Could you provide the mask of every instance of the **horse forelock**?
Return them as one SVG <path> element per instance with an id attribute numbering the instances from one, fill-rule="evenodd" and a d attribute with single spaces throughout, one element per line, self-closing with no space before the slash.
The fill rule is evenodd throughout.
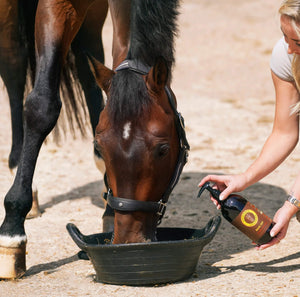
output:
<path id="1" fill-rule="evenodd" d="M 109 97 L 107 103 L 108 115 L 111 121 L 115 124 L 119 123 L 123 123 L 129 120 L 138 120 L 144 111 L 148 109 L 151 101 L 146 85 L 142 76 L 129 70 L 122 70 L 115 75 L 112 80 Z"/>

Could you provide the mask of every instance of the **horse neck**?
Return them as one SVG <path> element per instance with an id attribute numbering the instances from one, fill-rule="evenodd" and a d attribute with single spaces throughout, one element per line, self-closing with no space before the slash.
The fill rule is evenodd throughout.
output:
<path id="1" fill-rule="evenodd" d="M 113 43 L 112 48 L 113 66 L 114 70 L 126 57 L 129 49 L 130 21 L 130 6 L 131 0 L 125 0 L 119 1 L 109 0 L 110 12 L 114 29 L 113 32 Z"/>

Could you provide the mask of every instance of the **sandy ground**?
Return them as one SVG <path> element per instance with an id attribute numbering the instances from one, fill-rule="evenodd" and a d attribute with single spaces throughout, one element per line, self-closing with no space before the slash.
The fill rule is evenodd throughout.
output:
<path id="1" fill-rule="evenodd" d="M 266 138 L 271 131 L 274 107 L 274 92 L 270 76 L 269 61 L 273 44 L 281 37 L 277 12 L 281 0 L 225 0 L 187 0 L 182 2 L 181 14 L 179 20 L 180 35 L 177 40 L 173 87 L 178 99 L 179 109 L 185 117 L 188 138 L 191 146 L 189 161 L 184 170 L 183 177 L 173 193 L 162 226 L 202 228 L 218 212 L 209 199 L 196 200 L 197 184 L 204 175 L 214 172 L 223 173 L 237 173 L 245 169 L 258 154 Z M 101 231 L 101 216 L 103 212 L 103 205 L 100 199 L 102 180 L 93 162 L 92 151 L 92 135 L 85 139 L 66 139 L 60 147 L 50 142 L 42 147 L 35 175 L 43 215 L 36 219 L 26 221 L 26 231 L 28 236 L 27 253 L 27 273 L 21 280 L 0 282 L 0 296 L 136 296 L 140 297 L 173 296 L 300 296 L 299 226 L 296 219 L 292 219 L 287 237 L 278 245 L 260 252 L 253 249 L 250 241 L 224 219 L 213 241 L 204 248 L 194 275 L 185 281 L 162 286 L 148 287 L 133 287 L 110 285 L 94 282 L 95 272 L 89 261 L 79 260 L 76 255 L 79 249 L 69 236 L 65 228 L 67 223 L 74 222 L 85 235 Z M 247 189 L 244 194 L 253 203 L 271 217 L 282 203 L 298 172 L 300 152 L 298 147 L 284 164 L 261 182 Z M 0 98 L 0 198 L 2 202 L 13 180 L 6 165 L 10 142 L 9 108 L 5 92 Z M 109 19 L 105 25 L 104 36 L 107 60 L 106 64 L 110 66 L 111 23 Z M 4 208 L 0 207 L 0 221 L 4 216 Z"/>

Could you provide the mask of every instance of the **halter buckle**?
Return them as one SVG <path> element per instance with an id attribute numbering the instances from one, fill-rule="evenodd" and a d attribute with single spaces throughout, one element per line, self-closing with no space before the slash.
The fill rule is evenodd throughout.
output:
<path id="1" fill-rule="evenodd" d="M 185 126 L 184 119 L 181 113 L 179 111 L 178 113 L 178 118 L 182 129 L 185 129 Z"/>
<path id="2" fill-rule="evenodd" d="M 159 206 L 158 208 L 157 215 L 160 215 L 158 216 L 163 217 L 165 213 L 167 204 L 165 203 L 161 200 L 158 202 Z"/>

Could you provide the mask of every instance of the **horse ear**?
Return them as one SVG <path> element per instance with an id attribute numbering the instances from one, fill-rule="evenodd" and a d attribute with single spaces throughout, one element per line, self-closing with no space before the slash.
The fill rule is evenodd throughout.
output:
<path id="1" fill-rule="evenodd" d="M 151 68 L 147 77 L 147 81 L 149 84 L 151 89 L 155 91 L 159 91 L 164 88 L 168 81 L 169 77 L 169 72 L 166 60 L 164 58 L 160 57 L 161 58 L 158 58 L 154 66 Z"/>
<path id="2" fill-rule="evenodd" d="M 108 93 L 110 86 L 112 77 L 114 76 L 115 72 L 112 70 L 106 67 L 95 58 L 91 55 L 87 54 L 88 61 L 90 68 L 93 73 L 98 85 L 106 92 L 104 93 Z"/>

